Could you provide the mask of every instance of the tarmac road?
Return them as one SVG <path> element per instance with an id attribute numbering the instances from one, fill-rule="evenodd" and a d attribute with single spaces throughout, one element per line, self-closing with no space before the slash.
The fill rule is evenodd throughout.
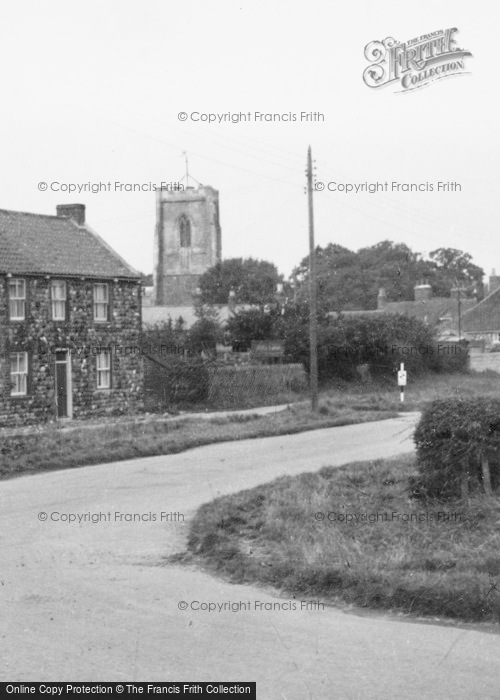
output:
<path id="1" fill-rule="evenodd" d="M 335 698 L 500 698 L 500 636 L 492 632 L 398 620 L 388 615 L 356 615 L 333 608 L 300 610 L 301 601 L 290 601 L 267 589 L 229 584 L 192 568 L 164 563 L 164 556 L 183 550 L 188 523 L 196 507 L 217 495 L 252 487 L 283 474 L 294 474 L 355 460 L 392 456 L 413 450 L 411 432 L 416 417 L 410 413 L 396 419 L 278 437 L 212 445 L 176 455 L 148 458 L 23 477 L 1 483 L 0 539 L 1 543 L 0 597 L 1 681 L 257 681 L 258 700 L 319 700 Z M 69 523 L 67 517 L 87 515 L 87 520 Z M 282 609 L 265 610 L 267 603 L 282 603 Z M 208 611 L 203 605 L 225 605 L 226 609 Z M 140 521 L 128 521 L 133 514 L 143 517 Z M 178 608 L 181 600 L 188 604 L 186 611 Z"/>

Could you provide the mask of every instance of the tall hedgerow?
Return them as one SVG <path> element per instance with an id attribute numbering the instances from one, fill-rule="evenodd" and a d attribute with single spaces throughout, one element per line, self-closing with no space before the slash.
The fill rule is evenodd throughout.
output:
<path id="1" fill-rule="evenodd" d="M 424 411 L 414 434 L 419 475 L 411 484 L 411 489 L 414 496 L 420 496 L 445 499 L 454 498 L 466 498 L 471 492 L 478 491 L 492 496 L 500 486 L 500 400 L 486 397 L 441 399 L 431 402 Z"/>

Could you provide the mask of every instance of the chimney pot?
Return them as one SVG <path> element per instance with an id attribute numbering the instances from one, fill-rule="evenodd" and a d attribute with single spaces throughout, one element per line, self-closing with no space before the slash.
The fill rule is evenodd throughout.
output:
<path id="1" fill-rule="evenodd" d="M 381 287 L 379 290 L 377 300 L 377 309 L 379 310 L 384 309 L 387 303 L 387 298 L 385 288 Z"/>
<path id="2" fill-rule="evenodd" d="M 492 273 L 489 279 L 488 289 L 489 293 L 491 293 L 500 287 L 500 277 L 495 274 L 496 273 L 495 269 L 492 269 Z"/>
<path id="3" fill-rule="evenodd" d="M 84 226 L 85 222 L 85 204 L 60 204 L 62 205 L 57 205 L 56 210 L 58 217 L 68 218 L 72 220 L 79 226 Z"/>
<path id="4" fill-rule="evenodd" d="M 432 289 L 431 285 L 427 284 L 421 284 L 414 287 L 414 296 L 416 302 L 423 302 L 428 300 L 432 298 Z"/>

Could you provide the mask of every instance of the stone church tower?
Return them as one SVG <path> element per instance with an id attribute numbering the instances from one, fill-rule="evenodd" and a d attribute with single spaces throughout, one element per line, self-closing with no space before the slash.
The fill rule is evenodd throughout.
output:
<path id="1" fill-rule="evenodd" d="M 154 273 L 154 304 L 161 306 L 192 306 L 199 278 L 205 271 L 221 260 L 221 230 L 219 220 L 218 191 L 209 186 L 189 187 L 181 191 L 157 190 Z"/>

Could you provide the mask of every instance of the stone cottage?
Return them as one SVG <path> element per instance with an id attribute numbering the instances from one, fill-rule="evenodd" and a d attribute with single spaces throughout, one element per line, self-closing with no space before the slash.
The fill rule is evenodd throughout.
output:
<path id="1" fill-rule="evenodd" d="M 141 328 L 141 277 L 86 224 L 84 204 L 59 205 L 55 216 L 0 210 L 0 426 L 23 424 L 52 420 L 132 413 L 143 405 L 143 371 L 140 350 Z"/>

